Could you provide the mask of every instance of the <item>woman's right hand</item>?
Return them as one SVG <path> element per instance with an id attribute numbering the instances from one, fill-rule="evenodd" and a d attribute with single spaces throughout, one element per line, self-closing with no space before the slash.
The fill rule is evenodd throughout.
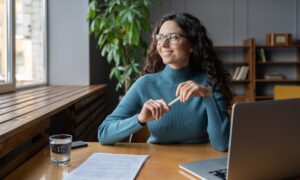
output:
<path id="1" fill-rule="evenodd" d="M 155 100 L 149 99 L 149 100 L 145 102 L 141 111 L 138 116 L 138 119 L 140 123 L 145 123 L 150 120 L 157 119 L 158 119 L 163 116 L 164 113 L 170 110 L 170 108 L 167 104 L 166 102 L 161 99 L 159 100 Z"/>

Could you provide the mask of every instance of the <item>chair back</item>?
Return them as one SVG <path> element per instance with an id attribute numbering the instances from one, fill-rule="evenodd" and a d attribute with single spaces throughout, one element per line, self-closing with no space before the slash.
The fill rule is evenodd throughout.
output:
<path id="1" fill-rule="evenodd" d="M 140 130 L 137 132 L 133 134 L 132 135 L 132 136 L 129 141 L 129 142 L 134 143 L 143 143 L 147 142 L 147 140 L 150 135 L 147 125 L 145 126 Z"/>

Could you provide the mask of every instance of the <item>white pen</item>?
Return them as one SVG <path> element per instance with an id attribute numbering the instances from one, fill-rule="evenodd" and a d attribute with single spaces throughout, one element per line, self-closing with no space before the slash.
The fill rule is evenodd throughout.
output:
<path id="1" fill-rule="evenodd" d="M 172 106 L 174 104 L 178 101 L 180 100 L 180 96 L 178 96 L 178 97 L 169 103 L 168 106 Z"/>

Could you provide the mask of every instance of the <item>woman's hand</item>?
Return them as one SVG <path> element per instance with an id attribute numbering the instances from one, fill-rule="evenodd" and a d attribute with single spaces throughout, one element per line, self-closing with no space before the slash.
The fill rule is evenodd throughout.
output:
<path id="1" fill-rule="evenodd" d="M 153 100 L 151 99 L 146 102 L 145 102 L 141 111 L 138 117 L 140 123 L 145 123 L 150 120 L 154 119 L 158 119 L 163 116 L 164 113 L 170 110 L 170 108 L 165 101 L 161 100 L 163 99 L 157 100 Z"/>
<path id="2" fill-rule="evenodd" d="M 183 102 L 187 101 L 191 96 L 199 96 L 204 97 L 211 96 L 212 94 L 212 90 L 208 86 L 200 84 L 198 84 L 192 81 L 185 81 L 187 82 L 180 83 L 177 88 L 176 92 L 176 96 L 180 96 L 180 101 Z"/>

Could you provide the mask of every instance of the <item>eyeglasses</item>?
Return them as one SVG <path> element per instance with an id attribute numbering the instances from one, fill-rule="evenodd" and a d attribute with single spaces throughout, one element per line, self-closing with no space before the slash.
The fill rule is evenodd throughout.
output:
<path id="1" fill-rule="evenodd" d="M 179 41 L 181 37 L 186 37 L 187 39 L 187 36 L 182 34 L 176 33 L 171 33 L 166 35 L 160 34 L 158 34 L 154 35 L 154 39 L 157 45 L 159 45 L 163 43 L 164 39 L 166 39 L 167 40 L 169 44 L 177 44 Z"/>

